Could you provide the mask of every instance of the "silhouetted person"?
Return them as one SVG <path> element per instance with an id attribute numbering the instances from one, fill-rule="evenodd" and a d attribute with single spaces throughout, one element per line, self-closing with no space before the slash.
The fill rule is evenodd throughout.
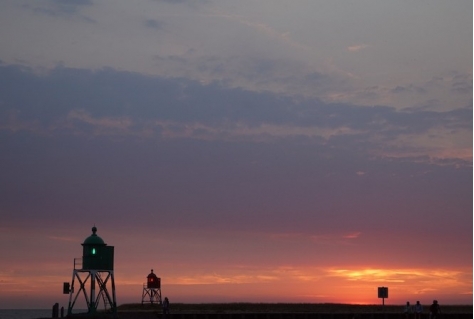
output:
<path id="1" fill-rule="evenodd" d="M 405 318 L 408 319 L 410 319 L 412 312 L 412 308 L 409 302 L 407 301 L 405 306 L 404 309 Z"/>
<path id="2" fill-rule="evenodd" d="M 415 319 L 421 319 L 423 311 L 423 306 L 419 303 L 421 302 L 417 301 L 414 307 Z"/>
<path id="3" fill-rule="evenodd" d="M 163 318 L 166 318 L 169 313 L 170 313 L 169 310 L 169 301 L 167 297 L 165 297 L 165 298 L 162 305 L 163 309 Z"/>
<path id="4" fill-rule="evenodd" d="M 430 319 L 436 319 L 440 318 L 438 316 L 441 312 L 440 307 L 437 300 L 434 300 L 432 305 L 429 307 L 430 313 Z"/>

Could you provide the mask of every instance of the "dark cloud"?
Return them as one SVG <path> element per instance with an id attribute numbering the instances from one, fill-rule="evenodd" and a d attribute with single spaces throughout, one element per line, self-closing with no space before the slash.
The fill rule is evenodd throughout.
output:
<path id="1" fill-rule="evenodd" d="M 401 93 L 418 93 L 423 94 L 421 93 L 426 93 L 426 89 L 413 85 L 409 85 L 407 86 L 398 86 L 390 90 L 391 93 L 396 93 L 394 94 Z"/>
<path id="2" fill-rule="evenodd" d="M 296 100 L 266 92 L 260 93 L 227 88 L 215 83 L 205 85 L 188 80 L 151 77 L 108 69 L 94 71 L 58 68 L 47 74 L 36 74 L 29 69 L 5 65 L 0 68 L 0 164 L 3 174 L 0 180 L 0 207 L 2 222 L 40 224 L 46 220 L 66 224 L 75 223 L 78 219 L 124 227 L 133 221 L 133 227 L 155 232 L 165 227 L 169 230 L 234 231 L 320 234 L 328 231 L 373 233 L 375 229 L 381 233 L 395 232 L 397 237 L 417 233 L 422 226 L 424 236 L 433 238 L 433 245 L 441 244 L 446 236 L 451 236 L 453 245 L 472 237 L 472 162 L 454 157 L 434 158 L 418 154 L 405 156 L 404 150 L 413 146 L 394 144 L 394 140 L 409 133 L 414 136 L 441 127 L 450 130 L 467 130 L 472 123 L 472 108 L 448 112 L 398 111 L 389 107 L 362 107 L 344 104 L 327 104 L 317 100 Z M 299 132 L 310 129 L 320 133 L 313 135 Z M 384 156 L 383 151 L 391 151 L 399 156 Z"/>
<path id="3" fill-rule="evenodd" d="M 451 88 L 453 92 L 464 94 L 471 94 L 472 96 L 472 76 L 462 75 L 455 75 L 453 78 L 453 82 Z"/>
<path id="4" fill-rule="evenodd" d="M 144 21 L 145 25 L 145 26 L 154 29 L 161 30 L 163 28 L 164 24 L 163 22 L 153 19 L 148 19 Z"/>
<path id="5" fill-rule="evenodd" d="M 37 2 L 33 5 L 31 5 L 31 9 L 35 12 L 52 16 L 69 15 L 77 14 L 81 9 L 81 7 L 93 5 L 93 2 L 90 0 L 49 0 L 42 3 Z M 92 20 L 86 17 L 85 20 L 89 20 L 91 22 Z"/>
<path id="6" fill-rule="evenodd" d="M 202 84 L 189 80 L 143 76 L 139 74 L 106 69 L 95 71 L 65 68 L 59 67 L 42 76 L 20 66 L 2 66 L 0 70 L 0 110 L 3 119 L 1 123 L 4 130 L 34 130 L 52 134 L 76 134 L 95 135 L 99 134 L 141 136 L 146 133 L 155 138 L 165 138 L 165 131 L 174 136 L 199 139 L 246 139 L 250 141 L 291 139 L 298 138 L 309 143 L 330 143 L 331 147 L 362 148 L 367 153 L 384 147 L 379 143 L 389 143 L 404 135 L 428 134 L 430 130 L 469 131 L 472 126 L 472 107 L 443 112 L 436 112 L 419 109 L 408 109 L 400 112 L 391 107 L 378 106 L 370 107 L 345 104 L 325 103 L 316 99 L 300 100 L 267 92 L 256 92 L 235 88 L 227 88 L 218 83 Z M 242 128 L 253 133 L 240 132 L 239 136 L 232 136 Z M 273 129 L 261 130 L 263 126 L 272 126 Z M 320 132 L 310 135 L 309 130 Z M 336 133 L 346 129 L 347 133 Z M 300 130 L 301 133 L 291 133 Z"/>

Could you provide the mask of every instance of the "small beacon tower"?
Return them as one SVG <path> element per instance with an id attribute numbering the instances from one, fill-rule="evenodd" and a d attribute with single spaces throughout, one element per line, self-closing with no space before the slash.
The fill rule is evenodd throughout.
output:
<path id="1" fill-rule="evenodd" d="M 147 276 L 147 283 L 143 285 L 142 301 L 142 305 L 145 303 L 158 304 L 162 304 L 161 291 L 161 278 L 157 277 L 153 272 L 153 269 L 151 269 L 151 273 Z"/>
<path id="2" fill-rule="evenodd" d="M 75 258 L 71 285 L 69 290 L 69 283 L 64 283 L 63 293 L 69 293 L 68 316 L 72 314 L 72 310 L 79 296 L 83 295 L 87 305 L 88 313 L 92 315 L 96 313 L 101 302 L 103 303 L 104 309 L 112 312 L 115 318 L 117 314 L 116 296 L 113 267 L 114 268 L 114 246 L 107 246 L 101 237 L 96 234 L 97 229 L 94 225 L 92 229 L 92 235 L 86 238 L 82 244 L 83 248 L 83 254 L 82 258 Z M 77 279 L 77 287 L 75 287 Z"/>

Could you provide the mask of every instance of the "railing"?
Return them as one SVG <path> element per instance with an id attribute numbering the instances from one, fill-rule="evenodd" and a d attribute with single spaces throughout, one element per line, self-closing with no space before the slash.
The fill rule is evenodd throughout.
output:
<path id="1" fill-rule="evenodd" d="M 81 257 L 79 258 L 74 258 L 74 270 L 78 269 L 82 269 L 83 265 L 83 258 Z"/>

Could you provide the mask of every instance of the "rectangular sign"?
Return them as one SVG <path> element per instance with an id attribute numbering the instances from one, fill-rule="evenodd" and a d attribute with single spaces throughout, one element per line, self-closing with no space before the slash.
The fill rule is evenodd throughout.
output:
<path id="1" fill-rule="evenodd" d="M 388 287 L 378 287 L 378 298 L 388 298 Z"/>
<path id="2" fill-rule="evenodd" d="M 64 282 L 63 285 L 63 294 L 69 294 L 70 292 L 70 286 L 69 282 Z"/>

